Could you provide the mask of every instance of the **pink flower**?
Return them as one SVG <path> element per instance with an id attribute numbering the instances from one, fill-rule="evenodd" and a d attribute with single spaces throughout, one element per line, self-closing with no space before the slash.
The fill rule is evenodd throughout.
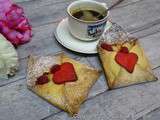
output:
<path id="1" fill-rule="evenodd" d="M 11 0 L 0 0 L 0 32 L 2 34 L 15 46 L 17 46 L 25 43 L 30 41 L 32 34 L 31 26 L 30 25 L 27 18 L 24 15 L 23 9 L 17 5 L 12 3 Z"/>

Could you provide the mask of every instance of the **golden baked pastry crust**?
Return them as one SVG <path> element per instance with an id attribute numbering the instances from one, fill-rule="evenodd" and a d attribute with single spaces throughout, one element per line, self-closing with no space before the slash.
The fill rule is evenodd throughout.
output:
<path id="1" fill-rule="evenodd" d="M 79 63 L 79 62 L 69 58 L 70 57 L 68 57 L 64 55 L 63 55 L 62 59 L 62 63 L 64 62 L 68 62 L 72 63 L 72 64 L 77 67 L 75 67 L 75 70 L 77 74 L 78 80 L 75 82 L 66 83 L 64 89 L 66 100 L 68 104 L 67 108 L 69 111 L 69 112 L 73 113 L 77 113 L 77 112 L 79 109 L 80 105 L 84 102 L 88 95 L 90 89 L 96 81 L 98 79 L 99 75 L 99 71 L 96 70 L 90 67 L 88 67 L 84 64 Z"/>
<path id="2" fill-rule="evenodd" d="M 116 44 L 115 42 L 113 46 L 113 51 L 108 51 L 99 46 L 98 47 L 98 52 L 103 66 L 109 88 L 110 89 L 118 88 L 120 87 L 127 86 L 132 84 L 136 84 L 144 82 L 157 80 L 157 79 L 153 74 L 151 68 L 151 67 L 142 47 L 140 45 L 137 39 L 133 38 L 129 38 L 132 40 L 128 41 L 122 42 Z M 129 73 L 126 69 L 121 66 L 115 61 L 115 57 L 117 53 L 121 47 L 127 47 L 130 53 L 131 52 L 136 53 L 138 57 L 138 60 L 132 73 Z"/>
<path id="3" fill-rule="evenodd" d="M 88 95 L 90 89 L 96 81 L 98 78 L 100 74 L 100 71 L 90 67 L 87 67 L 86 65 L 79 63 L 79 62 L 72 59 L 62 53 L 55 56 L 47 56 L 43 58 L 45 59 L 30 56 L 28 60 L 28 77 L 27 84 L 29 88 L 41 97 L 48 101 L 49 102 L 72 115 L 78 113 L 80 106 L 86 99 Z M 77 76 L 77 81 L 73 82 L 68 82 L 64 84 L 56 84 L 50 80 L 49 82 L 43 85 L 36 85 L 35 82 L 38 76 L 41 76 L 44 72 L 48 72 L 52 65 L 64 63 L 64 62 L 68 62 L 72 63 L 75 69 Z M 36 65 L 39 65 L 43 63 L 47 63 L 46 68 L 43 67 L 46 65 L 42 65 L 38 67 Z M 47 60 L 51 62 L 48 62 L 48 63 L 44 60 L 47 59 L 53 59 L 53 61 Z M 51 75 L 49 75 L 47 76 L 51 79 Z M 38 60 L 42 59 L 39 62 Z M 38 64 L 37 62 L 38 62 L 40 63 Z M 36 72 L 39 71 L 41 72 Z"/>

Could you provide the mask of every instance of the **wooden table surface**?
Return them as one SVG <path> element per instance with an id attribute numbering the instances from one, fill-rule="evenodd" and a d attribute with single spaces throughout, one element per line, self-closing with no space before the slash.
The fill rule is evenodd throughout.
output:
<path id="1" fill-rule="evenodd" d="M 73 58 L 79 60 L 97 68 L 101 68 L 100 64 L 98 60 L 97 55 L 89 55 L 79 54 L 66 49 L 56 42 L 54 35 L 54 31 L 56 30 L 56 27 L 60 20 L 66 17 L 66 8 L 73 0 L 15 0 L 19 5 L 23 6 L 26 14 L 28 16 L 33 27 L 33 33 L 34 35 L 31 42 L 21 46 L 17 49 L 19 56 L 20 66 L 19 71 L 16 76 L 8 80 L 0 80 L 0 120 L 138 120 L 160 120 L 160 81 L 155 82 L 137 85 L 132 86 L 110 91 L 107 90 L 105 79 L 103 74 L 94 86 L 91 91 L 87 100 L 81 107 L 79 115 L 75 118 L 68 117 L 66 113 L 55 107 L 43 100 L 33 93 L 27 89 L 26 84 L 26 61 L 29 54 L 41 55 L 54 54 L 60 51 L 64 51 L 64 52 Z M 140 42 L 144 49 L 152 65 L 153 70 L 157 77 L 160 78 L 160 35 L 160 0 L 124 0 L 123 2 L 114 8 L 110 12 L 110 18 L 115 22 L 119 24 L 129 32 L 140 39 Z M 98 0 L 98 1 L 107 3 L 109 7 L 117 0 Z"/>

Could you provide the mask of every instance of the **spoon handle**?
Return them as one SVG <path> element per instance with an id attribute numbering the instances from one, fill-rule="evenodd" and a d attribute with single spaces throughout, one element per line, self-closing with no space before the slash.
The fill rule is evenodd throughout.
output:
<path id="1" fill-rule="evenodd" d="M 117 1 L 112 5 L 107 9 L 110 10 L 125 0 L 119 0 Z"/>

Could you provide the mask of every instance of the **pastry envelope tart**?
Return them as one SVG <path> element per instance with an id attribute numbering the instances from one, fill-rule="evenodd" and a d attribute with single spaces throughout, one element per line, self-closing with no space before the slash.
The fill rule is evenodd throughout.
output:
<path id="1" fill-rule="evenodd" d="M 80 106 L 86 99 L 90 89 L 94 84 L 99 77 L 100 73 L 100 71 L 80 63 L 79 62 L 72 59 L 62 53 L 53 56 L 39 57 L 29 56 L 28 63 L 28 78 L 27 82 L 28 88 L 52 104 L 69 113 L 72 115 L 78 113 Z M 65 62 L 69 62 L 69 63 L 73 64 L 77 76 L 77 80 L 73 82 L 66 82 L 63 84 L 57 84 L 52 81 L 52 77 L 55 75 L 51 76 L 53 75 L 48 74 L 49 80 L 49 82 L 45 84 L 41 85 L 37 85 L 36 82 L 37 78 L 46 72 L 48 72 L 53 65 L 65 63 Z"/>
<path id="2" fill-rule="evenodd" d="M 104 42 L 101 42 L 98 47 L 98 51 L 104 70 L 106 76 L 109 89 L 112 89 L 130 85 L 135 84 L 142 83 L 144 82 L 157 80 L 157 79 L 153 74 L 149 62 L 144 53 L 144 51 L 143 49 L 136 38 L 129 38 L 129 40 L 127 41 L 118 41 L 113 43 L 108 44 Z"/>

